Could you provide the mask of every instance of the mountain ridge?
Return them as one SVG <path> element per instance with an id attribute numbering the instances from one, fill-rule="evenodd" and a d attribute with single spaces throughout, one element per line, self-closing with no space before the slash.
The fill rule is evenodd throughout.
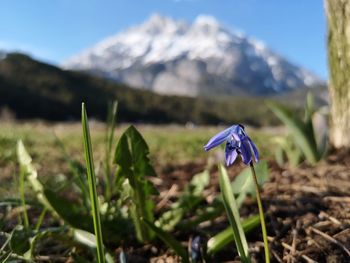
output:
<path id="1" fill-rule="evenodd" d="M 62 65 L 65 69 L 82 70 L 137 87 L 151 90 L 158 93 L 165 94 L 187 95 L 185 96 L 236 94 L 259 95 L 281 93 L 303 87 L 309 87 L 321 84 L 322 80 L 308 71 L 293 64 L 268 48 L 261 42 L 245 35 L 228 29 L 220 24 L 213 16 L 199 16 L 192 24 L 156 14 L 142 24 L 125 30 L 100 42 L 94 46 L 73 57 Z"/>
<path id="2" fill-rule="evenodd" d="M 147 90 L 139 90 L 82 72 L 70 71 L 33 59 L 27 55 L 16 53 L 7 53 L 0 61 L 0 118 L 8 116 L 18 119 L 41 119 L 51 121 L 78 121 L 81 116 L 81 102 L 86 103 L 90 117 L 104 121 L 107 114 L 107 104 L 114 100 L 118 100 L 118 122 L 137 122 L 158 124 L 173 123 L 184 124 L 189 122 L 195 124 L 223 124 L 242 123 L 257 126 L 278 124 L 278 120 L 268 109 L 260 98 L 241 98 L 224 96 L 223 98 L 197 98 L 160 95 Z"/>

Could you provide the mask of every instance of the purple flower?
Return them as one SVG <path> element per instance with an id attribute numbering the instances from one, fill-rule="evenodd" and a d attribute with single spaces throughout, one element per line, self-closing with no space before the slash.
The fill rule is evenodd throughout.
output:
<path id="1" fill-rule="evenodd" d="M 239 124 L 238 125 L 234 125 L 220 132 L 211 138 L 208 142 L 204 147 L 205 151 L 208 151 L 213 148 L 225 142 L 226 142 L 225 154 L 226 160 L 226 165 L 229 166 L 233 164 L 236 159 L 238 155 L 241 155 L 242 160 L 246 165 L 250 164 L 254 156 L 255 161 L 258 162 L 259 158 L 259 154 L 257 149 L 255 145 L 245 132 L 243 125 Z"/>

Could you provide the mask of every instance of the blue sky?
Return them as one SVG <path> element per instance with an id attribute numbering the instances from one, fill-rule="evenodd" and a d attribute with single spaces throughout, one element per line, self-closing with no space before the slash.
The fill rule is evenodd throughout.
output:
<path id="1" fill-rule="evenodd" d="M 255 38 L 263 41 L 270 47 L 296 64 L 306 67 L 325 79 L 327 78 L 326 46 L 326 25 L 322 0 L 179 0 L 38 0 L 32 1 L 18 0 L 2 0 L 0 4 L 0 48 L 11 49 L 18 49 L 27 52 L 40 59 L 57 64 L 108 36 L 115 34 L 130 26 L 141 23 L 151 15 L 157 13 L 175 18 L 184 19 L 191 22 L 200 14 L 214 15 L 218 20 L 228 27 L 238 29 Z"/>

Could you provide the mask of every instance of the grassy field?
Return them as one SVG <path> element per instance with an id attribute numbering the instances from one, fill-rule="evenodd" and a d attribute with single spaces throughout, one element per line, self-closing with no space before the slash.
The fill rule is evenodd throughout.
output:
<path id="1" fill-rule="evenodd" d="M 287 165 L 279 167 L 274 160 L 275 138 L 284 134 L 285 130 L 280 128 L 255 129 L 246 127 L 248 133 L 259 148 L 261 159 L 269 160 L 268 179 L 262 187 L 262 198 L 265 208 L 268 236 L 273 238 L 270 248 L 274 258 L 282 258 L 289 253 L 284 247 L 291 247 L 295 240 L 296 254 L 293 256 L 297 263 L 306 258 L 311 262 L 324 262 L 325 256 L 334 258 L 336 262 L 349 262 L 344 260 L 350 253 L 345 242 L 335 244 L 331 239 L 343 241 L 342 236 L 347 237 L 350 223 L 349 208 L 348 195 L 350 187 L 348 182 L 350 157 L 348 152 L 331 152 L 325 159 L 314 165 L 303 163 L 297 167 L 291 168 Z M 54 226 L 57 231 L 58 238 L 45 237 L 36 246 L 34 258 L 39 262 L 43 259 L 59 258 L 66 262 L 79 254 L 92 262 L 91 251 L 80 250 L 81 244 L 74 243 L 71 247 L 67 244 L 73 240 L 72 232 L 66 232 L 68 226 L 74 231 L 76 217 L 65 217 L 65 207 L 69 208 L 68 214 L 78 215 L 78 228 L 86 215 L 85 196 L 77 190 L 77 183 L 73 179 L 66 156 L 84 164 L 82 129 L 80 123 L 49 123 L 32 121 L 23 123 L 15 122 L 2 122 L 0 126 L 0 211 L 0 223 L 4 225 L 3 235 L 8 235 L 15 225 L 23 225 L 22 216 L 23 212 L 22 205 L 18 205 L 20 194 L 20 173 L 16 153 L 17 140 L 21 139 L 32 158 L 40 180 L 47 190 L 51 190 L 55 195 L 50 197 L 50 192 L 45 192 L 51 203 L 66 201 L 60 206 L 54 208 L 61 213 L 58 220 L 53 213 L 47 212 L 40 231 L 46 231 Z M 200 188 L 198 196 L 189 194 L 190 188 L 182 187 L 194 179 L 193 175 L 203 170 L 207 162 L 216 163 L 223 155 L 223 149 L 215 149 L 208 153 L 203 150 L 203 145 L 215 134 L 225 128 L 217 126 L 197 127 L 190 127 L 175 125 L 160 126 L 148 125 L 135 125 L 149 145 L 151 161 L 158 175 L 152 182 L 159 191 L 159 195 L 155 194 L 148 198 L 155 201 L 154 217 L 158 220 L 174 210 L 173 204 L 181 204 L 187 207 L 187 201 L 199 200 L 195 207 L 189 206 L 174 229 L 166 230 L 184 244 L 190 241 L 193 235 L 201 233 L 205 236 L 213 237 L 229 225 L 225 219 L 223 207 L 218 214 L 213 212 L 218 205 L 215 201 L 220 194 L 218 184 L 218 170 L 209 168 L 207 184 L 198 179 L 195 186 Z M 124 219 L 123 214 L 116 213 L 118 207 L 126 208 L 128 203 L 119 204 L 120 200 L 130 200 L 111 195 L 109 203 L 105 201 L 103 178 L 97 180 L 103 209 L 105 243 L 109 252 L 119 255 L 124 247 L 126 253 L 132 258 L 131 262 L 146 262 L 150 259 L 176 258 L 173 252 L 158 240 L 143 243 L 138 241 L 133 231 L 128 228 L 131 224 L 131 216 L 121 223 L 116 224 L 117 220 Z M 105 150 L 105 124 L 91 120 L 90 125 L 96 174 L 102 176 Z M 43 210 L 43 205 L 33 192 L 30 182 L 26 180 L 23 192 L 26 198 L 30 230 L 39 221 L 39 217 Z M 247 235 L 252 258 L 257 262 L 263 262 L 263 254 L 260 230 L 256 224 L 253 232 Z M 222 262 L 231 260 L 237 255 L 233 242 L 210 257 L 209 262 Z M 256 204 L 249 196 L 241 205 L 240 213 L 242 218 L 247 218 L 257 213 Z M 235 165 L 227 169 L 232 179 L 242 170 L 243 165 Z M 127 128 L 127 123 L 116 127 L 117 140 Z M 196 223 L 203 213 L 212 219 L 204 219 L 200 225 Z M 133 237 L 123 243 L 124 235 Z M 67 187 L 65 191 L 61 191 L 63 183 Z M 120 187 L 120 195 L 124 194 L 124 188 Z M 118 224 L 122 225 L 124 229 L 118 229 Z M 35 230 L 29 237 L 36 235 Z M 85 179 L 84 169 L 82 173 Z M 10 202 L 16 202 L 6 206 Z"/>
<path id="2" fill-rule="evenodd" d="M 40 173 L 39 176 L 53 176 L 67 171 L 68 167 L 67 162 L 65 162 L 63 152 L 57 141 L 61 141 L 68 155 L 79 161 L 83 161 L 82 132 L 80 123 L 60 123 L 28 122 L 23 123 L 13 122 L 6 122 L 1 124 L 0 129 L 0 168 L 1 178 L 9 183 L 12 177 L 17 171 L 16 142 L 21 138 L 29 151 Z M 207 153 L 203 150 L 203 146 L 208 140 L 212 136 L 225 127 L 216 127 L 212 126 L 204 127 L 190 127 L 175 125 L 158 126 L 150 125 L 136 125 L 148 144 L 150 149 L 150 155 L 152 162 L 159 172 L 169 165 L 179 165 L 194 162 L 205 162 L 210 156 L 217 156 L 217 153 L 223 151 L 215 151 Z M 273 130 L 255 130 L 248 127 L 247 130 L 259 148 L 262 158 L 267 159 L 271 157 L 273 153 L 273 134 L 280 133 L 279 129 Z M 98 168 L 98 163 L 103 160 L 105 149 L 105 124 L 98 122 L 91 122 L 91 132 L 95 158 Z M 129 126 L 124 124 L 117 127 L 116 131 L 117 137 Z M 9 189 L 5 186 L 5 193 Z M 3 183 L 3 186 L 8 185 Z"/>

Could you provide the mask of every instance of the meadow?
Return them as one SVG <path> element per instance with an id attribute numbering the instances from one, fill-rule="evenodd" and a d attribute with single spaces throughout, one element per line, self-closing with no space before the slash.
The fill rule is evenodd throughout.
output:
<path id="1" fill-rule="evenodd" d="M 221 126 L 167 125 L 125 124 L 104 123 L 93 120 L 88 121 L 83 117 L 83 124 L 76 122 L 2 121 L 0 131 L 0 172 L 1 180 L 0 205 L 1 241 L 0 256 L 1 262 L 214 262 L 221 262 L 233 260 L 265 262 L 263 236 L 269 243 L 271 262 L 330 262 L 345 262 L 349 255 L 346 238 L 350 223 L 348 193 L 350 186 L 347 182 L 348 153 L 329 150 L 327 156 L 315 163 L 307 159 L 307 154 L 301 155 L 295 145 L 285 145 L 283 139 L 288 138 L 288 129 L 284 127 L 253 128 L 248 125 L 245 129 L 259 150 L 260 160 L 256 167 L 265 214 L 267 235 L 262 235 L 256 202 L 257 198 L 250 170 L 238 159 L 233 166 L 225 168 L 216 165 L 224 161 L 224 146 L 207 152 L 202 148 L 212 136 L 227 127 Z M 88 139 L 87 126 L 91 135 L 91 146 Z M 282 148 L 284 158 L 279 159 Z M 236 245 L 240 242 L 244 245 L 240 248 Z"/>

